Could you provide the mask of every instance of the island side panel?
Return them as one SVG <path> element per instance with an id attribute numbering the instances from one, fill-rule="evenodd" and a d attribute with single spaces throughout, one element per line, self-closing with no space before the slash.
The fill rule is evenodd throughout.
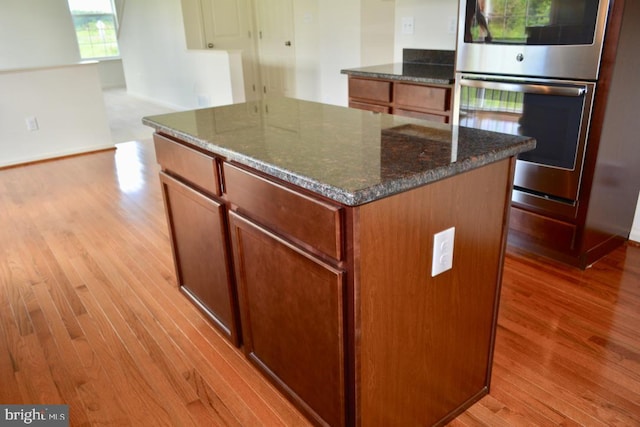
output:
<path id="1" fill-rule="evenodd" d="M 508 219 L 508 203 L 512 186 L 513 162 L 511 158 L 425 186 L 359 207 L 358 314 L 359 332 L 357 372 L 359 413 L 360 425 L 430 425 L 448 420 L 488 392 L 493 344 Z M 431 278 L 433 234 L 455 226 L 453 269 Z"/>

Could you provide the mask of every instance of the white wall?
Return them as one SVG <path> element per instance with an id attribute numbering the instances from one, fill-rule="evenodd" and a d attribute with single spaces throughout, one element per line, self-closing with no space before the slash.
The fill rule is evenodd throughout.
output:
<path id="1" fill-rule="evenodd" d="M 320 80 L 320 73 L 321 65 L 319 55 L 318 56 L 320 41 L 320 26 L 318 10 L 318 0 L 293 0 L 293 10 L 296 69 L 295 71 L 296 79 L 296 97 L 300 99 L 314 101 L 319 101 L 321 97 Z"/>
<path id="2" fill-rule="evenodd" d="M 457 19 L 457 1 L 445 0 L 362 0 L 355 1 L 325 0 L 294 0 L 294 17 L 296 52 L 297 97 L 326 103 L 346 106 L 348 102 L 347 77 L 339 72 L 343 69 L 397 62 L 402 62 L 402 48 L 435 49 L 455 49 L 455 32 L 448 33 L 449 17 Z M 413 36 L 401 35 L 399 23 L 401 16 L 414 16 L 416 30 Z"/>
<path id="3" fill-rule="evenodd" d="M 296 48 L 296 97 L 331 104 L 346 106 L 348 102 L 348 83 L 347 76 L 340 73 L 342 69 L 393 62 L 394 36 L 394 12 L 395 4 L 393 0 L 352 0 L 348 1 L 336 0 L 294 0 L 294 21 Z"/>
<path id="4" fill-rule="evenodd" d="M 183 109 L 230 104 L 244 100 L 244 92 L 238 93 L 237 86 L 232 79 L 232 72 L 237 78 L 237 63 L 226 51 L 208 50 L 195 50 L 187 51 L 180 0 L 167 0 L 160 2 L 152 0 L 138 0 L 125 3 L 119 42 L 128 92 L 139 97 L 160 103 L 175 109 Z"/>
<path id="5" fill-rule="evenodd" d="M 0 166 L 10 165 L 113 147 L 104 106 L 97 63 L 78 65 L 80 58 L 73 24 L 66 0 L 24 0 L 18 1 L 2 0 L 0 16 L 0 93 L 6 94 L 0 98 Z M 28 131 L 25 122 L 25 117 L 35 117 L 40 128 L 36 131 Z"/>
<path id="6" fill-rule="evenodd" d="M 320 98 L 317 100 L 324 103 L 347 106 L 348 102 L 348 83 L 347 76 L 340 73 L 340 69 L 359 67 L 361 63 L 361 12 L 360 1 L 328 0 L 320 0 L 318 6 L 319 32 L 319 42 L 318 59 L 320 66 Z"/>
<path id="7" fill-rule="evenodd" d="M 0 0 L 0 69 L 13 69 L 76 63 L 80 61 L 80 56 L 72 20 L 66 0 Z"/>
<path id="8" fill-rule="evenodd" d="M 640 242 L 640 192 L 639 194 L 638 199 L 636 207 L 635 214 L 631 231 L 629 238 L 634 241 L 636 242 Z"/>
<path id="9" fill-rule="evenodd" d="M 394 58 L 395 6 L 395 0 L 361 0 L 361 65 L 366 66 L 384 64 L 393 62 Z"/>
<path id="10" fill-rule="evenodd" d="M 117 88 L 124 88 L 126 84 L 122 62 L 120 58 L 113 59 L 101 60 L 98 65 L 99 74 L 102 88 L 104 89 Z"/>
<path id="11" fill-rule="evenodd" d="M 74 154 L 110 148 L 114 147 L 109 129 L 101 90 L 97 63 L 79 65 L 70 65 L 0 72 L 0 93 L 11 93 L 20 95 L 10 97 L 6 96 L 0 97 L 0 167 Z M 35 117 L 39 130 L 28 131 L 25 120 L 28 117 Z"/>
<path id="12" fill-rule="evenodd" d="M 458 8 L 458 1 L 454 0 L 396 0 L 395 17 L 395 45 L 394 54 L 395 62 L 402 62 L 402 48 L 449 50 L 456 50 L 456 38 L 455 29 L 452 33 L 449 28 L 451 20 L 457 20 Z M 402 34 L 402 17 L 414 17 L 414 35 Z"/>

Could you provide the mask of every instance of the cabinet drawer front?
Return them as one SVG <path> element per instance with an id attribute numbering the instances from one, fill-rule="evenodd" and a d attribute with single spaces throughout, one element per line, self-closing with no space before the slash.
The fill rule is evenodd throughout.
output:
<path id="1" fill-rule="evenodd" d="M 391 82 L 354 78 L 349 78 L 349 96 L 355 98 L 359 98 L 383 102 L 391 102 Z"/>
<path id="2" fill-rule="evenodd" d="M 393 114 L 420 119 L 433 121 L 441 123 L 448 123 L 448 116 L 439 115 L 408 110 L 398 109 L 394 109 Z"/>
<path id="3" fill-rule="evenodd" d="M 291 238 L 301 245 L 328 255 L 337 260 L 342 259 L 342 231 L 340 217 L 341 208 L 315 199 L 264 179 L 224 162 L 223 169 L 226 195 L 230 202 L 238 206 L 239 210 L 261 223 Z"/>
<path id="4" fill-rule="evenodd" d="M 429 109 L 441 111 L 446 111 L 449 109 L 450 97 L 450 88 L 419 85 L 400 83 L 395 83 L 395 104 L 404 106 L 425 109 Z"/>
<path id="5" fill-rule="evenodd" d="M 158 134 L 154 134 L 154 141 L 157 161 L 161 165 L 162 169 L 169 172 L 173 175 L 179 176 L 213 195 L 220 195 L 220 188 L 215 159 L 163 136 Z"/>
<path id="6" fill-rule="evenodd" d="M 386 106 L 373 104 L 363 103 L 362 102 L 350 101 L 349 103 L 349 107 L 354 108 L 381 113 L 388 113 L 390 112 L 390 108 Z"/>

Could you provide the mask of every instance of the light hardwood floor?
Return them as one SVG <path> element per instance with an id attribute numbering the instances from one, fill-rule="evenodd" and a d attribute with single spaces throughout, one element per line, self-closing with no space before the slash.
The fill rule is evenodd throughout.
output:
<path id="1" fill-rule="evenodd" d="M 305 426 L 309 423 L 233 348 L 177 290 L 151 140 L 119 144 L 117 150 L 0 170 L 0 404 L 69 404 L 72 425 L 170 425 Z M 640 247 L 624 246 L 585 272 L 509 250 L 506 262 L 493 371 L 491 393 L 450 424 L 458 426 L 640 425 Z"/>

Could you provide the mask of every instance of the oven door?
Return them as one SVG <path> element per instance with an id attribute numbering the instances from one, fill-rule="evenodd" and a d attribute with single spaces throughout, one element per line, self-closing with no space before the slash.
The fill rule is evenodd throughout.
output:
<path id="1" fill-rule="evenodd" d="M 515 189 L 531 194 L 573 205 L 577 199 L 586 144 L 589 121 L 595 86 L 593 82 L 562 81 L 543 79 L 516 79 L 490 78 L 486 76 L 458 74 L 456 81 L 456 106 L 454 112 L 454 124 L 505 133 L 530 136 L 537 140 L 537 149 L 518 155 L 514 183 Z"/>
<path id="2" fill-rule="evenodd" d="M 598 79 L 601 52 L 611 0 L 460 0 L 456 67 L 459 72 L 555 78 L 594 80 Z"/>

